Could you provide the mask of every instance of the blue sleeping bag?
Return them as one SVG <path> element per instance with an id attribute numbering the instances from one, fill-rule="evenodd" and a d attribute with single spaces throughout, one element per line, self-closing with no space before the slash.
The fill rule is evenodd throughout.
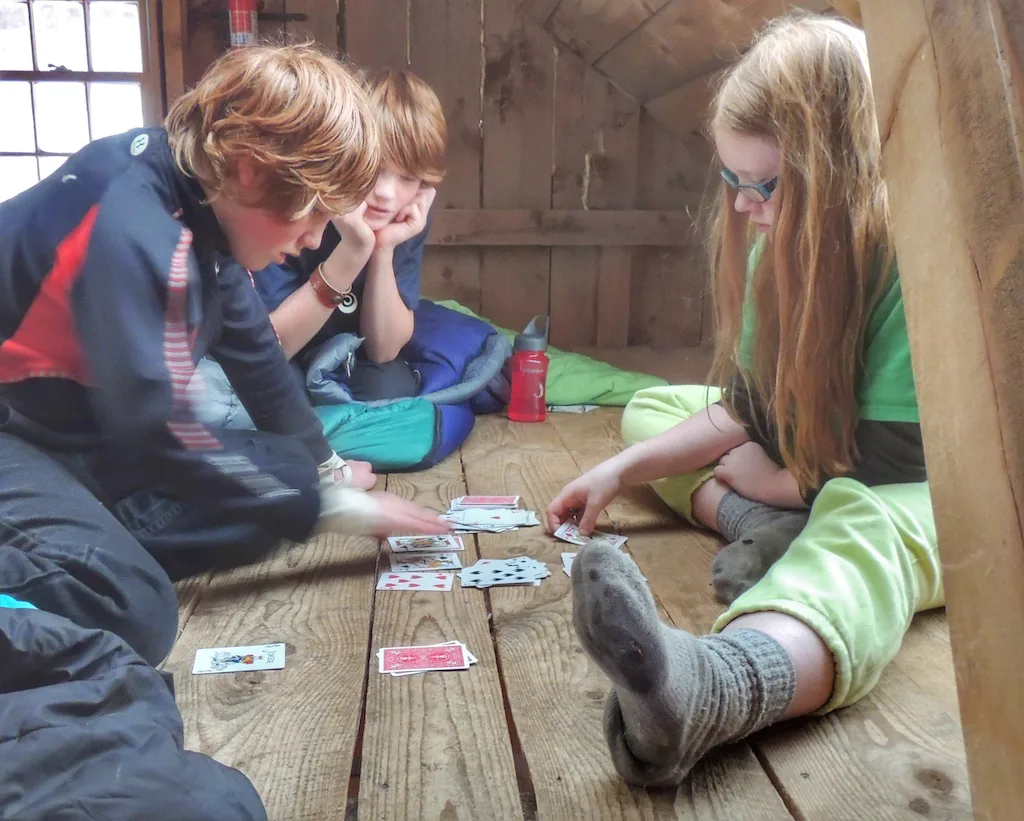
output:
<path id="1" fill-rule="evenodd" d="M 498 412 L 508 401 L 509 387 L 504 366 L 511 353 L 511 344 L 488 323 L 421 298 L 415 313 L 414 335 L 400 354 L 422 377 L 419 397 L 361 402 L 354 400 L 347 386 L 347 364 L 363 341 L 350 333 L 332 337 L 313 353 L 306 374 L 306 387 L 330 445 L 343 457 L 368 461 L 380 472 L 419 470 L 434 465 L 456 450 L 470 436 L 477 414 Z"/>

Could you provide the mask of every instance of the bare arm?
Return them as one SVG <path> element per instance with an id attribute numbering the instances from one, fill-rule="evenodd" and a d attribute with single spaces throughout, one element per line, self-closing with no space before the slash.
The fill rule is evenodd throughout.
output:
<path id="1" fill-rule="evenodd" d="M 651 481 L 668 476 L 684 474 L 715 463 L 720 457 L 749 440 L 746 428 L 730 417 L 723 406 L 713 405 L 650 439 L 636 444 L 597 466 L 566 486 L 546 509 L 548 525 L 553 530 L 580 510 L 579 530 L 586 535 L 592 530 L 601 512 L 625 486 Z"/>
<path id="2" fill-rule="evenodd" d="M 429 212 L 436 196 L 436 188 L 422 185 L 414 199 L 401 211 L 391 223 L 376 232 L 375 247 L 370 259 L 360 318 L 360 331 L 365 340 L 363 347 L 372 362 L 382 363 L 392 361 L 410 340 L 414 330 L 414 313 L 405 303 L 399 290 L 394 265 L 395 248 L 416 238 L 422 243 Z M 417 253 L 422 254 L 422 244 Z M 415 258 L 418 267 L 420 257 Z"/>
<path id="3" fill-rule="evenodd" d="M 393 264 L 394 248 L 376 248 L 371 256 L 363 296 L 363 303 L 360 315 L 360 333 L 365 338 L 364 349 L 370 360 L 376 363 L 389 362 L 397 357 L 400 351 L 411 339 L 414 327 L 414 313 L 406 305 L 398 289 Z"/>
<path id="4" fill-rule="evenodd" d="M 689 473 L 714 463 L 726 453 L 750 440 L 746 428 L 730 416 L 722 405 L 712 405 L 651 439 L 633 445 L 605 463 L 612 466 L 620 475 L 625 486 L 648 482 L 664 477 Z"/>
<path id="5" fill-rule="evenodd" d="M 333 222 L 342 239 L 322 266 L 323 278 L 334 290 L 342 293 L 349 289 L 366 263 L 373 249 L 375 240 L 373 232 L 363 220 L 365 204 L 347 214 L 334 218 Z M 322 305 L 311 284 L 307 281 L 287 298 L 269 315 L 286 356 L 289 360 L 309 342 L 331 317 L 334 308 Z"/>

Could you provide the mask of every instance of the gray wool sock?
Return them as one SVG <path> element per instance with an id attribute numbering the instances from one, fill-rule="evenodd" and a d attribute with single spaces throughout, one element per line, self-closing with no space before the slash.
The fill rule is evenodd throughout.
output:
<path id="1" fill-rule="evenodd" d="M 738 740 L 778 720 L 793 699 L 796 675 L 788 655 L 773 638 L 756 630 L 738 630 L 701 637 L 662 624 L 652 596 L 635 564 L 626 554 L 615 548 L 588 546 L 579 551 L 572 568 L 574 626 L 584 648 L 614 683 L 605 710 L 605 736 L 617 771 L 629 783 L 645 786 L 675 786 L 683 780 L 695 764 L 712 748 Z"/>
<path id="2" fill-rule="evenodd" d="M 713 561 L 711 579 L 717 600 L 729 604 L 757 583 L 785 552 L 807 523 L 809 511 L 781 509 L 749 500 L 731 490 L 721 499 L 716 515 L 718 530 L 730 543 L 720 550 Z"/>

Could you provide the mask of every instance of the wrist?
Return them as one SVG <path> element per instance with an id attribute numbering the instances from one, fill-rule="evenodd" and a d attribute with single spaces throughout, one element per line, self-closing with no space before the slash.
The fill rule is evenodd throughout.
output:
<path id="1" fill-rule="evenodd" d="M 347 257 L 342 258 L 339 252 L 335 250 L 318 268 L 325 281 L 336 291 L 343 292 L 350 290 L 351 286 L 361 269 L 354 266 Z"/>
<path id="2" fill-rule="evenodd" d="M 783 508 L 800 508 L 805 506 L 797 483 L 791 472 L 785 468 L 781 468 L 771 476 L 766 489 L 768 498 L 763 502 L 774 507 Z"/>
<path id="3" fill-rule="evenodd" d="M 390 263 L 393 259 L 395 246 L 389 244 L 387 245 L 376 245 L 371 253 L 371 261 L 378 263 Z"/>
<path id="4" fill-rule="evenodd" d="M 316 267 L 309 277 L 308 283 L 319 301 L 324 307 L 333 309 L 342 304 L 351 295 L 351 286 L 343 290 L 338 289 L 326 278 L 322 264 Z"/>

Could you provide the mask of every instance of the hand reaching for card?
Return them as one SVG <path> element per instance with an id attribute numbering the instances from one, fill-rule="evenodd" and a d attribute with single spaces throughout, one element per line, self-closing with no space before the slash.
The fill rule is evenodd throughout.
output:
<path id="1" fill-rule="evenodd" d="M 622 484 L 621 476 L 616 469 L 605 464 L 599 465 L 565 486 L 547 508 L 546 515 L 549 528 L 553 533 L 563 522 L 572 520 L 576 514 L 580 514 L 578 527 L 579 533 L 586 537 L 592 532 L 602 511 L 619 494 Z"/>
<path id="2" fill-rule="evenodd" d="M 321 486 L 321 510 L 317 527 L 318 532 L 331 532 L 350 535 L 370 535 L 381 537 L 394 534 L 411 533 L 429 535 L 449 533 L 450 527 L 437 513 L 390 493 L 378 491 L 368 492 L 354 488 L 331 484 Z"/>
<path id="3" fill-rule="evenodd" d="M 400 211 L 392 222 L 376 232 L 376 249 L 393 249 L 421 233 L 426 225 L 427 216 L 437 193 L 435 188 L 423 185 L 410 204 Z"/>

